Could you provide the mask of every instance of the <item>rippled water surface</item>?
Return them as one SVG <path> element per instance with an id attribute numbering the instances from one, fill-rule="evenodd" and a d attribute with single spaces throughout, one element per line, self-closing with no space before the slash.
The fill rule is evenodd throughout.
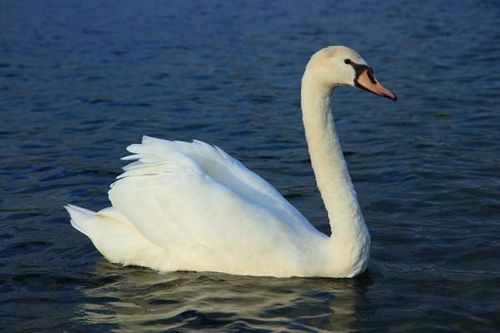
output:
<path id="1" fill-rule="evenodd" d="M 0 2 L 0 330 L 7 332 L 157 332 L 169 329 L 227 331 L 257 330 L 296 331 L 430 332 L 494 331 L 500 327 L 500 251 L 499 244 L 500 184 L 499 103 L 500 9 L 497 1 L 426 2 L 408 1 L 144 1 L 6 1 Z M 340 88 L 335 94 L 334 111 L 344 151 L 372 237 L 372 258 L 367 273 L 352 280 L 251 278 L 211 273 L 180 272 L 161 274 L 147 269 L 110 264 L 97 252 L 87 238 L 70 227 L 63 205 L 69 202 L 93 209 L 107 207 L 106 190 L 120 171 L 126 145 L 140 140 L 142 134 L 180 140 L 200 139 L 218 145 L 272 183 L 319 229 L 328 233 L 327 218 L 311 173 L 299 111 L 299 82 L 306 60 L 313 51 L 329 44 L 346 44 L 358 50 L 376 71 L 383 83 L 400 96 L 397 104 L 354 89 Z"/>

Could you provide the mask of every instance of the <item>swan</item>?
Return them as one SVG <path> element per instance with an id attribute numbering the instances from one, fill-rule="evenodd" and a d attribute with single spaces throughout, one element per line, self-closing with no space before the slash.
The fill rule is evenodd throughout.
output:
<path id="1" fill-rule="evenodd" d="M 302 116 L 311 161 L 317 184 L 328 213 L 331 231 L 330 237 L 320 232 L 270 184 L 219 148 L 200 141 L 186 142 L 170 141 L 144 136 L 140 144 L 132 144 L 126 148 L 132 155 L 122 158 L 133 162 L 124 167 L 124 171 L 111 186 L 108 194 L 112 206 L 96 212 L 72 205 L 66 205 L 73 227 L 90 238 L 94 245 L 110 262 L 148 267 L 160 271 L 209 271 L 240 275 L 286 277 L 324 277 L 347 278 L 356 276 L 364 271 L 369 261 L 370 238 L 342 152 L 330 107 L 333 90 L 339 86 L 354 86 L 396 101 L 396 96 L 380 84 L 372 70 L 357 52 L 344 46 L 330 46 L 316 52 L 309 60 L 302 78 L 301 95 Z"/>

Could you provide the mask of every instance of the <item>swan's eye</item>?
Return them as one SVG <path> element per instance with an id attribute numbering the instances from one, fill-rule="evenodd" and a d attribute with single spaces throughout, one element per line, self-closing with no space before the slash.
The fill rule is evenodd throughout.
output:
<path id="1" fill-rule="evenodd" d="M 351 60 L 349 59 L 345 59 L 344 62 L 346 64 L 351 64 Z"/>

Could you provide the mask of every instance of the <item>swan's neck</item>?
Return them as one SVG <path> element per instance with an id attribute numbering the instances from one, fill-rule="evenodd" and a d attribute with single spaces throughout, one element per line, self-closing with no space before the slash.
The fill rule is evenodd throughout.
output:
<path id="1" fill-rule="evenodd" d="M 335 251 L 353 251 L 369 246 L 369 235 L 356 196 L 342 151 L 336 131 L 332 113 L 330 108 L 332 89 L 317 82 L 311 74 L 306 70 L 302 82 L 301 100 L 305 133 L 312 165 L 319 190 L 327 210 L 332 233 L 331 242 L 336 244 Z M 336 255 L 342 256 L 341 252 Z"/>

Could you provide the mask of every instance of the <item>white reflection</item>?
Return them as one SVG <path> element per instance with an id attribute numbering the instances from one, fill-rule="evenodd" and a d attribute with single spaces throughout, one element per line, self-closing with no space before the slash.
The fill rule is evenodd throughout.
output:
<path id="1" fill-rule="evenodd" d="M 210 328 L 223 331 L 243 328 L 292 331 L 308 329 L 317 330 L 339 331 L 343 332 L 356 330 L 356 307 L 362 295 L 365 282 L 351 279 L 325 279 L 299 278 L 287 279 L 246 277 L 212 273 L 176 272 L 163 274 L 135 267 L 123 267 L 111 264 L 104 260 L 96 265 L 95 278 L 100 286 L 84 290 L 86 298 L 82 306 L 82 319 L 89 324 L 111 324 L 116 332 L 158 331 L 187 328 L 191 329 Z"/>

